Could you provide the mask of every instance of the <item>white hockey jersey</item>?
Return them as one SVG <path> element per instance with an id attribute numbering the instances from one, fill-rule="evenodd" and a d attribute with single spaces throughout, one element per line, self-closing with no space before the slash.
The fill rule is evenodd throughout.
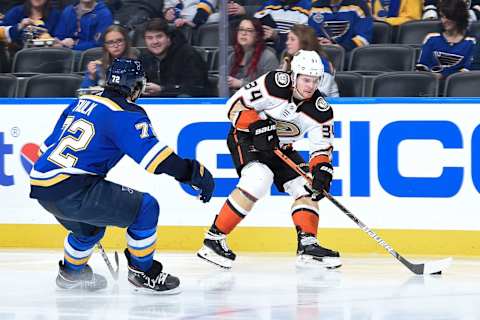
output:
<path id="1" fill-rule="evenodd" d="M 299 100 L 293 97 L 291 78 L 289 74 L 281 71 L 272 71 L 262 76 L 238 90 L 227 102 L 228 110 L 228 117 L 234 127 L 241 131 L 248 132 L 248 126 L 256 120 L 270 118 L 276 122 L 277 132 L 281 147 L 302 139 L 308 134 L 310 158 L 310 165 L 319 161 L 330 161 L 333 148 L 333 111 L 331 107 L 325 100 L 318 89 L 310 100 Z"/>

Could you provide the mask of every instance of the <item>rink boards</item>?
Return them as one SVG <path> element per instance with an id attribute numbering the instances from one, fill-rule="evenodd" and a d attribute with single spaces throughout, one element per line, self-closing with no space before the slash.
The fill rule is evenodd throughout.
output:
<path id="1" fill-rule="evenodd" d="M 335 170 L 332 194 L 372 229 L 374 229 L 398 251 L 414 254 L 480 255 L 480 223 L 479 208 L 480 172 L 480 99 L 445 99 L 435 98 L 413 99 L 343 99 L 331 100 L 335 114 L 335 150 L 333 162 Z M 161 209 L 158 247 L 170 250 L 194 250 L 200 245 L 202 234 L 209 225 L 238 180 L 224 140 L 230 124 L 226 120 L 226 111 L 223 99 L 152 99 L 140 101 L 152 120 L 159 139 L 167 143 L 183 157 L 196 158 L 211 170 L 216 180 L 216 188 L 213 200 L 205 206 L 195 198 L 194 191 L 168 177 L 149 175 L 129 159 L 124 159 L 107 175 L 109 180 L 152 194 L 159 200 Z M 28 198 L 29 188 L 28 173 L 35 158 L 35 151 L 53 127 L 59 115 L 71 100 L 67 99 L 0 99 L 0 247 L 62 247 L 64 232 L 36 202 Z M 232 235 L 231 245 L 238 250 L 261 251 L 289 251 L 295 248 L 294 233 L 289 211 L 291 199 L 272 188 L 271 195 L 262 200 Z M 374 242 L 359 230 L 353 222 L 326 200 L 320 201 L 320 239 L 324 243 L 350 253 L 383 252 Z M 115 229 L 108 232 L 104 242 L 107 247 L 123 247 L 125 240 L 122 230 Z M 297 144 L 297 149 L 307 151 L 307 140 Z"/>

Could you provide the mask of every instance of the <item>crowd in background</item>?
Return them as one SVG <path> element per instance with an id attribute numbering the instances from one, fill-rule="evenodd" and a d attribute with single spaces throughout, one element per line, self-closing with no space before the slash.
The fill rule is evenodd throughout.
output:
<path id="1" fill-rule="evenodd" d="M 480 19 L 480 0 L 468 2 L 461 0 L 298 0 L 240 1 L 228 1 L 227 9 L 231 34 L 228 62 L 228 86 L 231 93 L 268 71 L 279 70 L 289 71 L 291 58 L 299 49 L 316 50 L 322 58 L 325 74 L 319 87 L 326 96 L 339 96 L 339 91 L 335 78 L 336 72 L 332 57 L 325 52 L 324 47 L 339 46 L 346 53 L 344 58 L 347 64 L 355 48 L 369 46 L 372 42 L 374 21 L 386 22 L 396 30 L 401 25 L 410 21 L 423 20 L 439 20 L 442 28 L 426 35 L 416 62 L 416 70 L 435 74 L 441 80 L 455 73 L 480 69 L 480 51 L 477 36 L 471 33 L 470 26 Z M 185 30 L 198 30 L 201 26 L 219 22 L 218 1 L 214 0 L 183 1 L 177 0 L 80 0 L 76 1 L 48 0 L 0 1 L 1 22 L 0 39 L 3 43 L 2 71 L 8 73 L 11 69 L 11 62 L 16 53 L 24 47 L 39 46 L 71 49 L 77 65 L 84 51 L 94 48 L 102 48 L 101 57 L 85 64 L 85 70 L 79 70 L 83 77 L 81 88 L 95 88 L 104 85 L 105 71 L 114 58 L 123 57 L 138 58 L 143 62 L 148 82 L 144 95 L 150 97 L 198 97 L 215 95 L 215 83 L 209 80 L 216 71 L 210 70 L 211 63 L 193 46 Z M 132 47 L 133 30 L 142 40 L 143 46 Z"/>

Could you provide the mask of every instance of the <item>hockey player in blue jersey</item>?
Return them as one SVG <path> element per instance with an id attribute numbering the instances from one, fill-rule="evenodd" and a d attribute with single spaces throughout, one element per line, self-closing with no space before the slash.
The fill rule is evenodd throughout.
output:
<path id="1" fill-rule="evenodd" d="M 197 161 L 180 158 L 172 149 L 158 139 L 153 130 L 151 122 L 143 109 L 134 103 L 145 87 L 145 74 L 140 61 L 134 60 L 115 59 L 107 73 L 106 88 L 101 96 L 82 96 L 67 107 L 41 149 L 43 153 L 31 172 L 31 197 L 36 199 L 48 211 L 69 231 L 64 244 L 64 260 L 59 263 L 59 272 L 56 282 L 60 288 L 97 290 L 107 287 L 107 280 L 102 276 L 94 273 L 87 263 L 97 242 L 104 236 L 106 226 L 115 226 L 128 229 L 126 235 L 128 247 L 125 251 L 128 263 L 128 280 L 135 290 L 160 294 L 170 294 L 179 292 L 179 279 L 163 271 L 162 264 L 153 259 L 156 245 L 156 232 L 160 206 L 152 196 L 105 180 L 106 173 L 126 154 L 148 171 L 155 174 L 166 173 L 181 182 L 189 184 L 199 189 L 201 201 L 206 202 L 210 200 L 214 187 L 213 178 L 209 171 Z"/>

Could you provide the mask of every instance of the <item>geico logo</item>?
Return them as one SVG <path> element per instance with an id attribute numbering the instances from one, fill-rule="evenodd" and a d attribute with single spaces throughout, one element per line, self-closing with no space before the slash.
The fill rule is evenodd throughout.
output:
<path id="1" fill-rule="evenodd" d="M 266 127 L 260 128 L 255 130 L 255 135 L 259 135 L 264 133 L 267 132 L 271 131 L 276 130 L 276 126 L 275 125 L 271 125 Z"/>
<path id="2" fill-rule="evenodd" d="M 471 138 L 471 154 L 467 154 L 464 144 L 464 138 L 467 142 L 469 137 L 464 137 L 459 126 L 451 121 L 396 121 L 388 123 L 378 130 L 378 134 L 372 135 L 370 121 L 334 122 L 335 146 L 341 145 L 340 141 L 344 142 L 342 148 L 334 151 L 332 165 L 339 168 L 332 184 L 331 193 L 336 196 L 347 195 L 354 197 L 370 197 L 372 192 L 380 192 L 378 187 L 372 188 L 373 182 L 378 181 L 381 190 L 395 197 L 444 198 L 452 197 L 460 191 L 465 181 L 472 181 L 475 188 L 480 192 L 480 126 L 474 128 Z M 181 156 L 195 158 L 197 154 L 197 146 L 202 142 L 208 140 L 224 140 L 230 128 L 230 122 L 202 122 L 189 124 L 181 130 L 178 136 L 178 151 Z M 425 143 L 440 143 L 441 148 L 451 150 L 466 159 L 470 159 L 471 169 L 471 178 L 466 180 L 464 166 L 447 166 L 444 159 L 426 153 L 404 156 L 399 155 L 399 145 L 407 140 L 421 141 Z M 415 166 L 418 157 L 428 157 L 432 167 L 441 174 L 429 176 L 409 176 L 400 172 L 400 165 Z M 216 178 L 216 186 L 214 196 L 221 197 L 228 196 L 239 179 L 232 174 L 231 178 Z M 234 169 L 231 156 L 223 151 L 216 152 L 216 169 Z M 271 195 L 284 195 L 272 187 Z M 308 151 L 301 151 L 303 158 L 308 159 Z M 187 193 L 194 194 L 194 191 L 182 186 Z M 372 165 L 372 157 L 376 157 L 376 166 Z M 343 134 L 343 130 L 349 132 L 348 136 Z M 342 175 L 346 170 L 350 175 Z M 208 149 L 209 154 L 215 150 Z M 209 167 L 215 168 L 207 163 Z"/>

